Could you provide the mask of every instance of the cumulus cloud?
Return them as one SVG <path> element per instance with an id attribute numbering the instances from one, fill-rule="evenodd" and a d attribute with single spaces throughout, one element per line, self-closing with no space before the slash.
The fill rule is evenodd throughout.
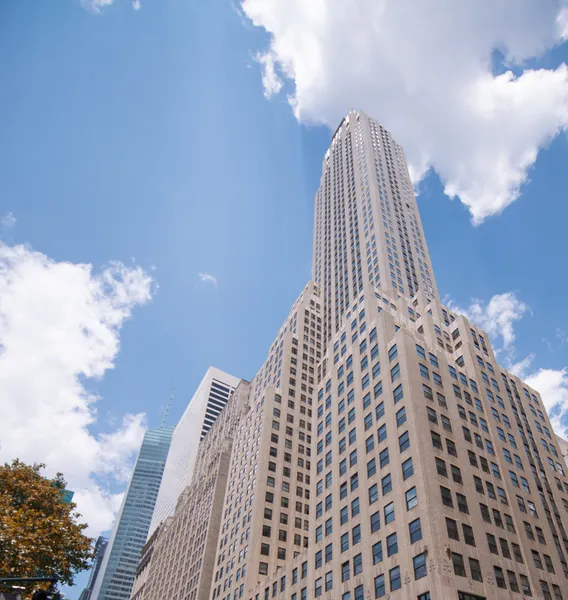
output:
<path id="1" fill-rule="evenodd" d="M 479 300 L 474 300 L 467 309 L 461 309 L 449 301 L 449 306 L 455 311 L 464 315 L 488 333 L 496 343 L 500 344 L 496 351 L 504 350 L 514 355 L 513 344 L 515 340 L 514 325 L 529 311 L 529 307 L 523 302 L 517 298 L 514 291 L 495 295 L 486 304 Z"/>
<path id="2" fill-rule="evenodd" d="M 113 4 L 115 0 L 81 0 L 81 3 L 85 9 L 92 13 L 96 14 L 100 14 L 105 7 Z M 132 0 L 132 5 L 133 9 L 137 11 L 141 9 L 141 0 Z"/>
<path id="3" fill-rule="evenodd" d="M 40 253 L 21 245 L 13 247 L 0 243 L 0 396 L 2 400 L 2 418 L 0 422 L 0 461 L 9 461 L 17 457 L 26 462 L 46 462 L 48 474 L 63 471 L 70 489 L 75 490 L 78 509 L 89 524 L 89 534 L 96 535 L 110 527 L 122 495 L 110 493 L 108 484 L 126 481 L 145 430 L 145 415 L 125 415 L 115 430 L 95 436 L 90 429 L 97 420 L 96 397 L 87 387 L 88 379 L 99 379 L 113 366 L 119 347 L 120 329 L 135 307 L 150 301 L 152 292 L 152 278 L 138 266 L 129 267 L 117 262 L 111 263 L 99 273 L 94 273 L 91 265 L 57 262 Z"/>
<path id="4" fill-rule="evenodd" d="M 82 4 L 85 9 L 95 14 L 100 14 L 104 7 L 113 4 L 114 0 L 82 0 Z"/>
<path id="5" fill-rule="evenodd" d="M 521 318 L 530 311 L 529 307 L 523 302 L 517 298 L 514 291 L 493 296 L 487 304 L 475 299 L 467 309 L 461 309 L 450 301 L 448 305 L 454 312 L 461 313 L 488 333 L 493 343 L 502 345 L 496 351 L 505 351 L 504 366 L 534 389 L 540 393 L 555 432 L 564 438 L 568 437 L 568 367 L 561 369 L 532 368 L 536 356 L 532 354 L 517 362 L 513 362 L 515 354 L 514 343 L 516 338 L 514 327 Z M 557 329 L 557 336 L 563 334 L 563 330 Z"/>
<path id="6" fill-rule="evenodd" d="M 205 273 L 198 273 L 198 278 L 203 282 L 212 284 L 216 288 L 218 284 L 218 279 L 214 275 L 207 273 L 203 272 Z"/>
<path id="7" fill-rule="evenodd" d="M 12 229 L 16 225 L 17 221 L 13 213 L 8 211 L 0 220 L 0 228 L 4 231 Z"/>
<path id="8" fill-rule="evenodd" d="M 416 0 L 407 3 L 394 0 L 360 0 L 355 4 L 346 0 L 242 0 L 242 9 L 252 23 L 270 34 L 269 46 L 260 52 L 260 62 L 266 97 L 271 97 L 283 87 L 279 74 L 292 85 L 290 103 L 299 121 L 328 124 L 333 130 L 350 108 L 362 109 L 379 120 L 406 150 L 412 172 L 418 180 L 432 167 L 440 176 L 448 196 L 457 197 L 467 206 L 475 224 L 500 212 L 518 197 L 541 148 L 560 132 L 568 128 L 568 68 L 563 64 L 555 68 L 526 68 L 527 63 L 568 38 L 568 9 L 565 0 L 460 0 Z M 503 57 L 498 69 L 493 68 L 498 55 Z"/>
<path id="9" fill-rule="evenodd" d="M 271 52 L 257 54 L 256 59 L 261 67 L 262 83 L 265 97 L 269 98 L 279 93 L 282 87 L 282 82 L 279 76 L 277 75 L 275 67 L 275 55 Z"/>
<path id="10" fill-rule="evenodd" d="M 524 380 L 530 386 L 540 393 L 544 404 L 551 420 L 551 423 L 556 433 L 565 439 L 568 439 L 568 368 L 558 370 L 550 369 L 540 369 L 535 372 L 525 376 Z"/>

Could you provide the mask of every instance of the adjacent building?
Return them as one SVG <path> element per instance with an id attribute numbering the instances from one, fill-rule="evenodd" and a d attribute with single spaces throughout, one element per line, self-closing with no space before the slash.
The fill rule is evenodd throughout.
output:
<path id="1" fill-rule="evenodd" d="M 169 449 L 174 428 L 169 425 L 146 431 L 131 479 L 109 541 L 91 596 L 92 600 L 127 600 L 130 596 L 142 550 L 147 537 Z"/>
<path id="2" fill-rule="evenodd" d="M 384 597 L 393 600 L 498 600 L 537 597 L 547 600 L 568 600 L 568 481 L 562 453 L 539 394 L 498 364 L 487 333 L 441 304 L 404 153 L 385 129 L 362 112 L 351 111 L 339 126 L 324 159 L 321 181 L 315 200 L 313 278 L 303 290 L 269 350 L 266 361 L 250 383 L 241 383 L 200 447 L 194 478 L 154 540 L 144 587 L 144 599 L 199 600 L 311 600 L 316 598 L 358 600 Z"/>
<path id="3" fill-rule="evenodd" d="M 199 443 L 206 435 L 226 404 L 230 394 L 239 383 L 239 379 L 211 366 L 207 371 L 174 431 L 149 531 L 149 537 L 160 524 L 173 514 L 178 499 L 185 488 L 191 481 L 196 459 Z"/>
<path id="4" fill-rule="evenodd" d="M 96 541 L 95 546 L 95 554 L 87 585 L 80 595 L 79 600 L 91 600 L 91 596 L 95 582 L 97 578 L 108 544 L 108 539 L 102 536 L 99 536 Z"/>

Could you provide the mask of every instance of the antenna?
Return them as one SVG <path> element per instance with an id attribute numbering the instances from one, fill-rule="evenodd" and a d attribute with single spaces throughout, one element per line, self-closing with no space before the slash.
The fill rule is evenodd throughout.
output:
<path id="1" fill-rule="evenodd" d="M 175 395 L 176 389 L 176 385 L 174 382 L 170 395 L 167 406 L 164 410 L 160 427 L 163 428 L 167 427 L 167 423 L 168 417 L 170 412 L 173 399 Z"/>

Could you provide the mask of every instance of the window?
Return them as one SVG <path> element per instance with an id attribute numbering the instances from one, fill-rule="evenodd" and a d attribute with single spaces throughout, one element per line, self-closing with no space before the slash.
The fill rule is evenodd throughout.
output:
<path id="1" fill-rule="evenodd" d="M 403 452 L 407 450 L 410 446 L 409 434 L 407 430 L 400 436 L 399 437 L 399 446 L 400 452 Z"/>
<path id="2" fill-rule="evenodd" d="M 435 458 L 436 466 L 438 474 L 443 477 L 447 478 L 448 476 L 447 467 L 446 469 L 446 464 L 443 460 L 439 458 Z"/>
<path id="3" fill-rule="evenodd" d="M 406 510 L 410 510 L 414 508 L 414 507 L 418 505 L 418 495 L 416 492 L 416 488 L 414 487 L 408 490 L 405 495 L 406 499 Z"/>
<path id="4" fill-rule="evenodd" d="M 398 346 L 394 345 L 389 349 L 388 353 L 389 361 L 392 361 L 397 355 L 397 347 Z"/>
<path id="5" fill-rule="evenodd" d="M 427 575 L 426 562 L 426 557 L 425 553 L 421 553 L 413 558 L 414 574 L 416 580 L 424 577 Z"/>
<path id="6" fill-rule="evenodd" d="M 466 577 L 466 572 L 464 563 L 463 556 L 460 554 L 452 552 L 452 560 L 454 572 L 457 576 Z"/>
<path id="7" fill-rule="evenodd" d="M 349 561 L 347 561 L 341 565 L 341 581 L 344 582 L 349 580 L 350 578 L 350 565 Z"/>
<path id="8" fill-rule="evenodd" d="M 376 563 L 382 562 L 383 559 L 382 542 L 378 542 L 373 545 L 372 550 L 373 560 L 373 564 L 378 564 Z"/>
<path id="9" fill-rule="evenodd" d="M 410 523 L 409 526 L 410 541 L 412 545 L 413 544 L 421 539 L 422 539 L 422 535 L 420 519 L 418 518 Z"/>
<path id="10" fill-rule="evenodd" d="M 322 595 L 323 591 L 323 581 L 321 577 L 315 580 L 315 597 L 318 597 Z"/>
<path id="11" fill-rule="evenodd" d="M 494 567 L 495 579 L 498 587 L 501 588 L 506 589 L 506 584 L 502 568 L 495 566 Z"/>
<path id="12" fill-rule="evenodd" d="M 380 512 L 378 511 L 371 515 L 370 520 L 371 529 L 371 533 L 373 533 L 379 530 L 380 528 Z"/>
<path id="13" fill-rule="evenodd" d="M 415 486 L 409 490 L 405 494 L 407 510 L 410 510 L 415 507 L 418 503 L 417 496 L 417 492 Z M 393 519 L 394 517 L 394 504 L 393 506 Z M 386 512 L 386 507 L 385 510 Z"/>
<path id="14" fill-rule="evenodd" d="M 362 556 L 363 555 L 359 554 L 353 557 L 353 574 L 356 575 L 362 572 Z"/>
<path id="15" fill-rule="evenodd" d="M 384 574 L 381 574 L 374 578 L 375 588 L 375 598 L 377 598 L 385 596 L 386 591 L 385 590 L 385 579 Z"/>
<path id="16" fill-rule="evenodd" d="M 395 404 L 399 402 L 403 397 L 403 389 L 402 384 L 399 384 L 395 389 L 393 392 L 393 396 Z"/>
<path id="17" fill-rule="evenodd" d="M 397 427 L 399 427 L 404 423 L 406 422 L 406 414 L 405 407 L 402 407 L 396 414 L 396 419 Z"/>
<path id="18" fill-rule="evenodd" d="M 397 553 L 398 551 L 398 546 L 397 537 L 396 533 L 392 533 L 394 534 L 389 535 L 386 540 L 387 554 L 389 557 Z"/>
<path id="19" fill-rule="evenodd" d="M 387 431 L 386 424 L 382 424 L 377 431 L 378 441 L 379 444 L 387 438 Z"/>
<path id="20" fill-rule="evenodd" d="M 408 458 L 402 465 L 402 469 L 403 479 L 406 480 L 414 474 L 413 467 L 412 458 Z"/>
<path id="21" fill-rule="evenodd" d="M 400 364 L 398 363 L 393 367 L 392 367 L 390 372 L 391 376 L 391 381 L 393 382 L 400 377 Z"/>
<path id="22" fill-rule="evenodd" d="M 330 571 L 326 573 L 325 578 L 325 590 L 327 591 L 332 589 L 333 587 L 333 573 L 334 572 Z"/>
<path id="23" fill-rule="evenodd" d="M 486 533 L 487 538 L 488 548 L 490 552 L 497 555 L 499 554 L 498 547 L 496 542 L 496 538 L 492 534 Z"/>
<path id="24" fill-rule="evenodd" d="M 456 493 L 456 497 L 459 511 L 466 514 L 470 514 L 469 513 L 466 496 L 462 495 L 463 494 Z"/>
<path id="25" fill-rule="evenodd" d="M 464 540 L 466 544 L 474 547 L 476 546 L 475 541 L 473 530 L 474 529 L 470 526 L 465 524 L 462 524 L 463 532 L 464 536 Z"/>
<path id="26" fill-rule="evenodd" d="M 393 568 L 389 571 L 390 589 L 392 591 L 400 589 L 401 585 L 400 568 L 399 566 Z"/>
<path id="27" fill-rule="evenodd" d="M 508 570 L 507 571 L 507 578 L 509 583 L 509 587 L 512 592 L 518 592 L 520 591 L 515 572 Z"/>
<path id="28" fill-rule="evenodd" d="M 457 541 L 460 541 L 459 531 L 456 520 L 451 519 L 446 517 L 446 525 L 448 537 Z"/>
<path id="29" fill-rule="evenodd" d="M 384 513 L 385 523 L 387 524 L 395 520 L 395 510 L 394 503 L 392 502 L 390 503 L 384 507 Z"/>
<path id="30" fill-rule="evenodd" d="M 477 559 L 469 558 L 468 560 L 470 568 L 471 576 L 473 580 L 482 582 L 483 581 L 480 563 Z"/>
<path id="31" fill-rule="evenodd" d="M 389 493 L 392 489 L 392 479 L 390 474 L 387 474 L 387 475 L 383 477 L 381 481 L 382 489 L 383 496 L 384 496 Z"/>
<path id="32" fill-rule="evenodd" d="M 453 502 L 451 492 L 451 490 L 445 487 L 441 486 L 440 487 L 441 497 L 442 499 L 442 503 L 446 506 L 453 508 Z"/>
<path id="33" fill-rule="evenodd" d="M 432 443 L 434 447 L 441 450 L 442 448 L 441 436 L 438 433 L 431 431 L 431 435 Z"/>
<path id="34" fill-rule="evenodd" d="M 369 488 L 369 504 L 372 504 L 378 501 L 379 497 L 378 487 L 376 483 Z"/>

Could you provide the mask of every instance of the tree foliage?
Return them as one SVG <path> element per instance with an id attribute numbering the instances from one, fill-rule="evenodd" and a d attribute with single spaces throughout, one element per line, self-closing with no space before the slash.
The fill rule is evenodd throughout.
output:
<path id="1" fill-rule="evenodd" d="M 45 465 L 41 464 L 27 465 L 15 459 L 11 464 L 0 465 L 0 577 L 57 577 L 62 584 L 72 584 L 75 573 L 89 568 L 93 555 L 92 540 L 83 533 L 88 525 L 79 523 L 81 515 L 75 512 L 76 504 L 62 502 L 62 492 L 67 484 L 60 472 L 51 480 L 40 474 Z M 41 586 L 26 586 L 28 591 Z"/>

